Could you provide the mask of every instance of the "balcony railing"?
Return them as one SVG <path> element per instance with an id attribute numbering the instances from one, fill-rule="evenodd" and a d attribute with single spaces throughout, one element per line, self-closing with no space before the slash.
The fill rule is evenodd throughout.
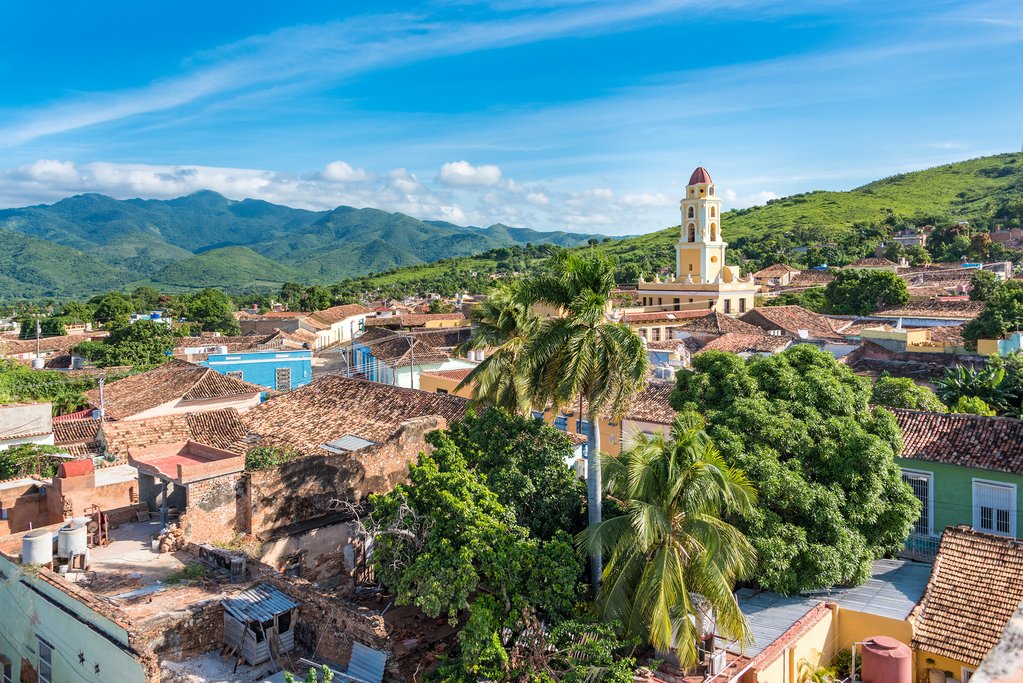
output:
<path id="1" fill-rule="evenodd" d="M 903 549 L 899 554 L 900 558 L 926 562 L 933 562 L 938 550 L 940 543 L 940 537 L 936 537 L 927 535 L 911 534 L 907 540 Z"/>

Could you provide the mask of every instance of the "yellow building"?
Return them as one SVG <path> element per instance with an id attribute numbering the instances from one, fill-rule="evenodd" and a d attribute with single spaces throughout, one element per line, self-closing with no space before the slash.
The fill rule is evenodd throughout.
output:
<path id="1" fill-rule="evenodd" d="M 742 280 L 739 267 L 725 265 L 726 244 L 721 227 L 721 199 L 716 195 L 714 184 L 707 170 L 700 166 L 692 173 L 681 203 L 682 220 L 679 241 L 676 245 L 676 263 L 675 274 L 663 280 L 657 275 L 652 282 L 647 282 L 641 277 L 637 287 L 641 305 L 649 310 L 669 310 L 680 311 L 714 309 L 726 314 L 737 315 L 753 308 L 757 287 L 751 277 Z"/>

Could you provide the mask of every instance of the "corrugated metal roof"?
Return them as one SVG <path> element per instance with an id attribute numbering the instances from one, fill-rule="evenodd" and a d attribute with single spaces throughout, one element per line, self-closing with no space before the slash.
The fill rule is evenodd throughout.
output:
<path id="1" fill-rule="evenodd" d="M 343 453 L 357 451 L 368 446 L 375 445 L 375 442 L 350 434 L 334 440 L 333 440 L 322 446 L 326 450 L 336 453 Z"/>
<path id="2" fill-rule="evenodd" d="M 245 622 L 255 621 L 264 622 L 272 620 L 275 615 L 282 614 L 298 607 L 299 604 L 268 583 L 262 583 L 254 587 L 222 601 L 225 610 L 240 621 Z"/>

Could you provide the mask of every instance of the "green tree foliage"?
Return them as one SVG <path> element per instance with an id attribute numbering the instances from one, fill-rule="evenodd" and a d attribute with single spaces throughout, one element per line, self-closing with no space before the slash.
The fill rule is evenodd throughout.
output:
<path id="1" fill-rule="evenodd" d="M 988 362 L 982 368 L 975 368 L 959 365 L 947 369 L 944 377 L 934 382 L 936 395 L 948 406 L 959 406 L 962 398 L 970 399 L 976 398 L 997 411 L 1008 411 L 1020 398 L 1014 394 L 1014 388 L 1011 383 L 1006 382 L 1006 368 L 997 363 Z"/>
<path id="2" fill-rule="evenodd" d="M 65 336 L 67 319 L 62 317 L 51 316 L 42 318 L 23 318 L 19 320 L 21 326 L 19 334 L 19 339 L 35 339 L 37 335 L 37 321 L 38 323 L 38 333 L 40 337 L 44 337 Z"/>
<path id="3" fill-rule="evenodd" d="M 83 393 L 96 386 L 94 378 L 70 378 L 59 371 L 38 371 L 12 360 L 0 359 L 0 403 L 44 401 L 52 403 L 54 414 L 62 414 L 75 411 L 87 406 Z"/>
<path id="4" fill-rule="evenodd" d="M 830 356 L 808 345 L 798 345 L 776 355 L 746 361 L 736 355 L 714 351 L 694 356 L 692 370 L 680 370 L 671 400 L 677 410 L 697 409 L 707 417 L 710 435 L 730 465 L 739 468 L 758 486 L 759 504 L 753 512 L 738 523 L 758 552 L 759 562 L 755 577 L 762 587 L 788 594 L 840 584 L 858 584 L 868 579 L 872 561 L 901 548 L 919 511 L 919 503 L 902 479 L 894 458 L 901 448 L 901 435 L 893 416 L 886 409 L 869 407 L 870 384 Z"/>
<path id="5" fill-rule="evenodd" d="M 890 271 L 884 271 L 860 269 L 846 269 L 838 272 L 836 278 L 825 287 L 824 296 L 827 311 L 834 314 L 855 315 L 867 315 L 882 309 L 903 305 L 908 302 L 909 298 L 906 281 Z"/>
<path id="6" fill-rule="evenodd" d="M 486 480 L 488 488 L 495 493 L 500 503 L 515 514 L 518 523 L 526 527 L 534 538 L 549 540 L 562 531 L 572 534 L 581 529 L 585 487 L 565 463 L 573 454 L 574 447 L 565 435 L 543 421 L 530 417 L 514 416 L 501 409 L 491 408 L 478 415 L 471 411 L 463 421 L 451 425 L 449 435 L 454 444 L 464 455 L 469 466 Z"/>
<path id="7" fill-rule="evenodd" d="M 289 448 L 275 447 L 257 446 L 248 450 L 245 455 L 245 471 L 256 471 L 274 469 L 287 462 L 299 457 L 297 452 Z"/>
<path id="8" fill-rule="evenodd" d="M 535 276 L 524 283 L 524 294 L 527 301 L 561 310 L 562 314 L 544 319 L 528 343 L 526 353 L 530 394 L 535 405 L 559 407 L 578 401 L 586 403 L 586 418 L 589 425 L 587 471 L 587 514 L 590 527 L 601 521 L 600 421 L 606 414 L 619 421 L 629 407 L 634 396 L 645 385 L 648 363 L 646 350 L 641 338 L 627 325 L 609 322 L 606 317 L 615 283 L 613 264 L 601 251 L 593 250 L 581 255 L 564 251 L 549 260 L 550 272 Z M 590 558 L 591 580 L 595 590 L 598 586 L 602 572 L 600 554 L 594 553 Z"/>
<path id="9" fill-rule="evenodd" d="M 174 334 L 171 327 L 161 322 L 150 320 L 140 320 L 133 323 L 115 325 L 111 331 L 110 336 L 103 340 L 82 342 L 75 347 L 76 352 L 102 367 L 120 366 L 143 367 L 159 365 L 167 361 L 168 357 L 174 346 Z"/>
<path id="10" fill-rule="evenodd" d="M 432 314 L 441 314 L 454 312 L 454 305 L 442 299 L 432 299 L 429 304 L 428 308 L 428 312 Z"/>
<path id="11" fill-rule="evenodd" d="M 661 433 L 653 437 L 640 436 L 635 447 L 616 458 L 604 458 L 607 492 L 625 512 L 581 533 L 580 544 L 609 556 L 596 605 L 604 620 L 623 623 L 626 636 L 640 638 L 662 653 L 674 648 L 683 668 L 697 663 L 703 611 L 712 610 L 717 634 L 750 643 L 749 628 L 732 592 L 736 578 L 749 578 L 755 565 L 755 551 L 740 531 L 721 518 L 726 515 L 743 516 L 751 512 L 757 496 L 743 473 L 727 464 L 703 429 L 704 421 L 695 411 L 677 415 L 668 440 Z"/>
<path id="12" fill-rule="evenodd" d="M 240 327 L 233 315 L 235 308 L 234 302 L 220 290 L 208 288 L 186 298 L 187 317 L 201 325 L 204 331 L 215 331 L 227 335 L 235 335 L 240 334 Z"/>
<path id="13" fill-rule="evenodd" d="M 1023 281 L 1015 280 L 1008 280 L 997 287 L 987 295 L 985 307 L 979 315 L 963 327 L 963 336 L 969 348 L 976 348 L 977 339 L 998 339 L 1015 330 L 1023 329 Z"/>
<path id="14" fill-rule="evenodd" d="M 93 317 L 94 307 L 88 304 L 85 304 L 75 300 L 69 300 L 62 305 L 58 315 L 71 323 L 83 323 L 93 321 Z"/>
<path id="15" fill-rule="evenodd" d="M 918 245 L 911 245 L 905 249 L 904 256 L 912 266 L 923 266 L 932 262 L 932 257 L 925 247 Z"/>
<path id="16" fill-rule="evenodd" d="M 977 270 L 971 275 L 969 298 L 973 301 L 988 301 L 999 287 L 1000 283 L 999 277 L 993 272 L 985 270 Z"/>
<path id="17" fill-rule="evenodd" d="M 963 414 L 969 414 L 983 416 L 993 416 L 997 415 L 996 410 L 990 406 L 981 398 L 976 396 L 970 397 L 964 396 L 960 396 L 955 402 L 949 406 L 949 412 Z"/>
<path id="18" fill-rule="evenodd" d="M 473 309 L 470 315 L 473 322 L 471 336 L 458 349 L 458 353 L 465 355 L 474 350 L 489 350 L 486 358 L 474 368 L 458 387 L 472 386 L 474 402 L 503 408 L 514 414 L 522 414 L 528 411 L 532 404 L 529 388 L 525 349 L 526 343 L 539 327 L 539 320 L 523 295 L 520 282 L 494 287 L 484 301 Z"/>
<path id="19" fill-rule="evenodd" d="M 143 309 L 152 311 L 159 308 L 162 294 L 155 288 L 148 286 L 139 286 L 133 290 L 132 297 Z"/>
<path id="20" fill-rule="evenodd" d="M 418 463 L 410 466 L 409 483 L 400 485 L 388 494 L 370 496 L 374 512 L 369 528 L 376 538 L 374 562 L 378 577 L 396 594 L 397 604 L 414 604 L 431 617 L 446 615 L 453 624 L 461 612 L 469 610 L 468 620 L 459 635 L 461 669 L 465 680 L 512 678 L 510 649 L 535 615 L 549 624 L 567 617 L 573 609 L 581 565 L 568 536 L 562 533 L 546 541 L 531 537 L 528 530 L 516 522 L 515 516 L 486 485 L 485 478 L 472 471 L 466 458 L 449 435 L 437 431 L 430 436 L 434 449 L 431 454 L 421 454 Z"/>
<path id="21" fill-rule="evenodd" d="M 794 292 L 785 292 L 775 297 L 766 298 L 761 305 L 768 306 L 798 305 L 809 310 L 817 312 L 823 312 L 826 306 L 825 293 L 825 287 L 813 287 L 805 290 Z"/>
<path id="22" fill-rule="evenodd" d="M 136 312 L 135 302 L 129 297 L 119 292 L 109 292 L 95 299 L 96 308 L 93 313 L 94 320 L 105 324 L 116 323 L 127 323 L 132 314 Z"/>
<path id="23" fill-rule="evenodd" d="M 899 378 L 887 376 L 882 376 L 875 383 L 873 387 L 870 400 L 871 404 L 891 408 L 897 408 L 937 412 L 946 412 L 946 407 L 933 391 L 923 386 L 918 385 L 909 378 Z"/>
<path id="24" fill-rule="evenodd" d="M 8 479 L 33 475 L 38 475 L 44 477 L 51 477 L 55 475 L 61 460 L 52 454 L 65 454 L 65 450 L 54 446 L 37 444 L 19 444 L 0 451 L 0 481 Z"/>

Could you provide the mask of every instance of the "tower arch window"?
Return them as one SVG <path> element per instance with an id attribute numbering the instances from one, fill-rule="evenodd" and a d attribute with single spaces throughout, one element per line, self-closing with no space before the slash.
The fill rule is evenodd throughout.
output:
<path id="1" fill-rule="evenodd" d="M 711 224 L 711 241 L 717 241 L 717 229 L 716 224 Z"/>
<path id="2" fill-rule="evenodd" d="M 710 215 L 711 217 L 715 217 L 716 215 L 716 207 L 712 206 L 710 209 Z"/>
<path id="3" fill-rule="evenodd" d="M 688 229 L 688 242 L 695 242 L 695 237 L 696 233 L 694 224 L 689 224 Z"/>
<path id="4" fill-rule="evenodd" d="M 690 206 L 688 210 L 688 218 L 694 218 L 695 216 L 695 210 L 693 206 Z"/>
<path id="5" fill-rule="evenodd" d="M 715 195 L 714 194 L 714 187 L 712 184 L 709 188 L 708 193 L 711 196 Z"/>

